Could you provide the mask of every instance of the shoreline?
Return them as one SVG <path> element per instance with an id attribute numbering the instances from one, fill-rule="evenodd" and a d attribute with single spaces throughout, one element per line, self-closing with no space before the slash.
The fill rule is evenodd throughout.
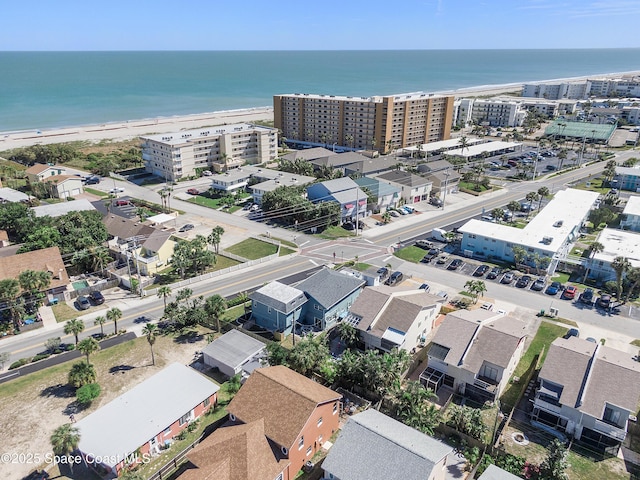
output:
<path id="1" fill-rule="evenodd" d="M 116 141 L 127 141 L 141 136 L 201 128 L 231 123 L 249 123 L 259 121 L 273 121 L 273 106 L 266 106 L 171 116 L 165 116 L 123 121 L 117 121 L 85 125 L 0 132 L 0 151 L 8 150 L 42 144 L 50 144 L 80 141 L 96 142 L 105 140 Z M 495 96 L 521 90 L 524 85 L 529 83 L 542 84 L 583 81 L 592 78 L 614 78 L 640 75 L 640 71 L 619 72 L 527 82 L 476 86 L 457 89 L 432 92 L 437 95 L 453 95 L 456 99 L 465 96 Z"/>

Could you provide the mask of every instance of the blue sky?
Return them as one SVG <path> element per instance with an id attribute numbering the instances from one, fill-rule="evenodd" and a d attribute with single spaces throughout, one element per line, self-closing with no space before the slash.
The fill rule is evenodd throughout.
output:
<path id="1" fill-rule="evenodd" d="M 77 0 L 7 0 L 0 3 L 3 21 L 0 31 L 0 50 L 321 50 L 388 49 L 547 48 L 601 48 L 640 47 L 640 38 L 635 31 L 640 23 L 640 0 L 452 0 L 277 0 L 273 1 L 241 0 L 109 0 L 105 1 Z"/>

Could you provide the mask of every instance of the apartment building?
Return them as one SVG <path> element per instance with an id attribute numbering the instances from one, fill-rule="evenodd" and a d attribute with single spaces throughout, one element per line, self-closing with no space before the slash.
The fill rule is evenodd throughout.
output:
<path id="1" fill-rule="evenodd" d="M 306 94 L 274 95 L 274 124 L 289 142 L 312 146 L 324 145 L 333 149 L 337 146 L 342 150 L 358 150 L 369 149 L 384 152 L 415 145 L 443 140 L 450 137 L 453 114 L 453 96 L 444 96 L 419 92 L 415 93 L 386 96 L 358 97 Z"/>
<path id="2" fill-rule="evenodd" d="M 589 81 L 583 81 L 581 82 L 573 82 L 569 83 L 565 82 L 557 83 L 540 83 L 524 84 L 522 92 L 522 97 L 530 97 L 543 98 L 551 100 L 570 99 L 586 99 L 589 95 L 591 85 Z"/>
<path id="3" fill-rule="evenodd" d="M 454 116 L 454 124 L 463 127 L 472 124 L 485 125 L 495 127 L 520 126 L 526 117 L 527 112 L 522 106 L 521 102 L 511 100 L 493 99 L 460 99 L 455 102 Z"/>
<path id="4" fill-rule="evenodd" d="M 175 181 L 181 178 L 199 175 L 201 171 L 213 169 L 218 173 L 247 164 L 257 164 L 271 161 L 277 157 L 277 129 L 244 123 L 164 134 L 142 136 L 142 154 L 146 170 L 169 181 Z"/>

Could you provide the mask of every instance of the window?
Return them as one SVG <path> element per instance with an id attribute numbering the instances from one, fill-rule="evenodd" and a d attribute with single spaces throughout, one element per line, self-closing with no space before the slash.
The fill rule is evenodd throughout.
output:
<path id="1" fill-rule="evenodd" d="M 299 442 L 299 450 L 303 448 L 304 446 L 304 436 L 301 436 Z"/>
<path id="2" fill-rule="evenodd" d="M 203 407 L 205 407 L 209 406 L 210 402 L 210 398 L 208 396 L 203 402 Z"/>
<path id="3" fill-rule="evenodd" d="M 615 424 L 613 425 L 618 425 L 620 420 L 620 411 L 614 410 L 610 407 L 606 407 L 605 410 L 603 417 L 603 420 L 608 423 Z"/>
<path id="4" fill-rule="evenodd" d="M 336 414 L 338 411 L 338 405 L 337 403 L 338 402 L 334 403 L 333 408 L 333 414 Z"/>
<path id="5" fill-rule="evenodd" d="M 317 426 L 319 427 L 321 426 L 323 422 L 323 418 L 321 417 L 320 417 L 317 422 Z"/>
<path id="6" fill-rule="evenodd" d="M 188 413 L 182 416 L 179 420 L 179 425 L 181 426 L 187 423 L 189 423 L 188 422 L 190 418 L 190 412 L 188 412 Z"/>
<path id="7" fill-rule="evenodd" d="M 312 452 L 312 448 L 313 447 L 309 446 L 306 452 L 306 455 L 309 456 L 310 456 Z"/>

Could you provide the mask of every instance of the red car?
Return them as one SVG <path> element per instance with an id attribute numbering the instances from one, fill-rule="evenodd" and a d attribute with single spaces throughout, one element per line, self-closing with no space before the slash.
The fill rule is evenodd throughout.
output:
<path id="1" fill-rule="evenodd" d="M 195 188 L 191 188 L 187 190 L 187 193 L 193 195 L 199 195 L 199 190 Z"/>
<path id="2" fill-rule="evenodd" d="M 116 206 L 125 206 L 130 204 L 130 201 L 128 200 L 117 200 L 115 203 Z"/>
<path id="3" fill-rule="evenodd" d="M 567 286 L 564 291 L 563 293 L 563 297 L 567 299 L 574 299 L 576 294 L 577 294 L 577 288 L 574 286 Z"/>

